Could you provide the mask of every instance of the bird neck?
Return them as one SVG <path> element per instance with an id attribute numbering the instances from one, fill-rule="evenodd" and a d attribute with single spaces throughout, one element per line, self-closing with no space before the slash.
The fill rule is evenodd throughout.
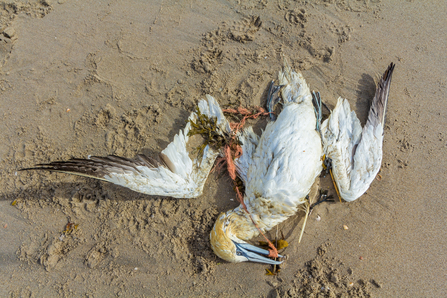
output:
<path id="1" fill-rule="evenodd" d="M 264 233 L 270 230 L 297 212 L 298 206 L 305 202 L 296 202 L 297 205 L 285 204 L 280 200 L 276 200 L 273 198 L 255 197 L 244 197 L 244 201 L 247 209 L 246 211 L 241 205 L 234 209 L 234 213 L 238 215 L 242 219 L 244 219 L 244 228 L 247 232 L 239 234 L 252 238 L 259 235 L 259 231 L 254 224 L 255 222 L 260 230 Z M 238 237 L 241 239 L 246 239 L 244 238 Z"/>
<path id="2" fill-rule="evenodd" d="M 231 234 L 241 240 L 247 241 L 254 237 L 258 236 L 259 232 L 251 219 L 249 214 L 240 206 L 231 211 L 230 218 L 230 223 L 229 228 Z M 257 225 L 264 231 L 264 226 L 262 222 Z"/>

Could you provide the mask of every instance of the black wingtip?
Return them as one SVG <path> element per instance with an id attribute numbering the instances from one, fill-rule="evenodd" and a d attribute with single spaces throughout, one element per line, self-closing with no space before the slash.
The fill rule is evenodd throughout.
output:
<path id="1" fill-rule="evenodd" d="M 395 67 L 395 63 L 391 62 L 387 69 L 386 69 L 377 85 L 376 92 L 372 102 L 369 114 L 367 123 L 370 125 L 376 126 L 380 124 L 383 126 L 385 125 L 386 117 L 386 111 L 387 107 L 392 75 Z"/>
<path id="2" fill-rule="evenodd" d="M 387 69 L 384 73 L 382 79 L 385 83 L 385 81 L 391 80 L 392 74 L 394 70 L 395 66 L 395 63 L 391 62 Z"/>
<path id="3" fill-rule="evenodd" d="M 35 166 L 27 168 L 19 169 L 19 171 L 45 171 L 56 172 L 75 175 L 97 179 L 104 180 L 104 175 L 107 174 L 107 169 L 100 162 L 89 159 L 81 159 L 73 158 L 67 161 L 55 161 L 48 163 L 36 164 Z"/>
<path id="4" fill-rule="evenodd" d="M 91 156 L 87 159 L 73 158 L 67 161 L 55 161 L 47 163 L 38 164 L 29 168 L 20 169 L 19 171 L 35 170 L 59 172 L 104 180 L 104 176 L 114 173 L 132 172 L 139 173 L 138 167 L 141 166 L 150 168 L 154 168 L 162 166 L 162 164 L 153 158 L 139 154 L 133 159 L 132 159 L 110 155 L 105 157 Z"/>

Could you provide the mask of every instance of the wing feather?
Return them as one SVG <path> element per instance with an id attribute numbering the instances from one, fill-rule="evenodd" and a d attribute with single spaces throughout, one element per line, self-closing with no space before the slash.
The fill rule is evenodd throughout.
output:
<path id="1" fill-rule="evenodd" d="M 332 163 L 334 178 L 343 199 L 347 201 L 352 201 L 357 199 L 367 190 L 379 171 L 381 166 L 382 157 L 383 129 L 384 125 L 392 74 L 394 69 L 394 65 L 392 62 L 383 75 L 378 84 L 375 95 L 372 102 L 367 121 L 363 130 L 354 111 L 350 111 L 349 102 L 345 99 L 339 98 L 335 107 L 330 116 L 322 125 L 321 129 L 323 144 L 326 156 L 332 159 Z"/>
<path id="2" fill-rule="evenodd" d="M 201 157 L 191 160 L 186 146 L 189 139 L 188 134 L 192 125 L 188 122 L 185 128 L 178 133 L 173 140 L 160 154 L 161 162 L 144 155 L 137 155 L 134 159 L 130 159 L 111 155 L 106 157 L 92 157 L 88 159 L 72 159 L 68 161 L 58 161 L 40 165 L 22 170 L 46 170 L 71 174 L 103 180 L 126 187 L 135 191 L 151 195 L 171 196 L 177 198 L 191 198 L 199 196 L 202 192 L 204 184 L 213 164 L 219 152 L 206 145 Z M 217 117 L 217 123 L 221 133 L 231 133 L 230 127 L 216 100 L 207 94 L 207 101 L 203 100 L 199 101 L 199 108 L 201 112 L 209 117 Z M 198 115 L 194 112 L 188 118 L 195 122 Z"/>
<path id="3" fill-rule="evenodd" d="M 323 122 L 321 129 L 323 145 L 324 147 L 326 156 L 332 159 L 333 170 L 339 189 L 349 189 L 351 186 L 351 173 L 354 162 L 354 152 L 361 139 L 362 131 L 361 124 L 354 111 L 350 110 L 349 102 L 345 99 L 339 98 L 336 106 L 328 119 Z"/>
<path id="4" fill-rule="evenodd" d="M 375 127 L 380 123 L 384 127 L 386 116 L 386 111 L 391 83 L 391 80 L 395 65 L 394 63 L 391 63 L 383 75 L 377 86 L 374 98 L 373 99 L 369 113 L 367 122 L 366 126 L 371 125 Z"/>

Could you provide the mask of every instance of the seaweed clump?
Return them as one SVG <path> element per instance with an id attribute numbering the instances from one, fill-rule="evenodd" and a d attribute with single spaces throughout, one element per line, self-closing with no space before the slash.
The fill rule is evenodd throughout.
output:
<path id="1" fill-rule="evenodd" d="M 192 127 L 188 133 L 188 136 L 200 135 L 204 138 L 204 142 L 196 148 L 199 154 L 202 154 L 207 145 L 211 147 L 216 150 L 219 150 L 231 142 L 232 138 L 229 134 L 221 130 L 217 125 L 217 117 L 209 117 L 208 115 L 202 114 L 199 107 L 196 107 L 196 111 L 197 117 L 196 121 L 189 119 L 188 121 Z"/>

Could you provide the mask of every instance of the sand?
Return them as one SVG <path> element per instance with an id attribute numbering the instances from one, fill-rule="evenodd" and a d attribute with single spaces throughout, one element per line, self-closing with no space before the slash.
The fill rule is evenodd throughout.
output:
<path id="1" fill-rule="evenodd" d="M 0 297 L 230 297 L 443 297 L 447 294 L 446 209 L 445 185 L 447 162 L 445 155 L 447 145 L 446 58 L 447 8 L 443 1 L 356 1 L 352 0 L 302 1 L 275 0 L 203 1 L 96 1 L 80 0 L 24 1 L 8 0 L 0 3 L 0 105 L 1 109 L 0 134 Z M 139 153 L 156 156 L 183 126 L 190 112 L 205 94 L 211 94 L 223 105 L 247 107 L 264 104 L 268 85 L 281 68 L 283 56 L 287 56 L 294 69 L 301 71 L 312 89 L 320 91 L 324 101 L 333 108 L 339 95 L 348 99 L 361 121 L 365 122 L 377 79 L 391 62 L 396 63 L 389 100 L 381 176 L 360 199 L 352 203 L 324 203 L 316 207 L 308 221 L 302 243 L 297 244 L 304 213 L 298 214 L 279 226 L 289 243 L 284 252 L 288 257 L 277 276 L 265 275 L 266 265 L 252 263 L 230 264 L 217 258 L 210 248 L 208 234 L 218 214 L 238 205 L 230 180 L 223 174 L 211 173 L 203 195 L 195 199 L 181 200 L 143 195 L 103 182 L 68 175 L 17 171 L 42 162 L 108 154 L 132 157 Z M 319 185 L 333 194 L 334 190 L 327 176 L 321 176 Z M 267 123 L 264 119 L 248 124 L 261 128 Z"/>

